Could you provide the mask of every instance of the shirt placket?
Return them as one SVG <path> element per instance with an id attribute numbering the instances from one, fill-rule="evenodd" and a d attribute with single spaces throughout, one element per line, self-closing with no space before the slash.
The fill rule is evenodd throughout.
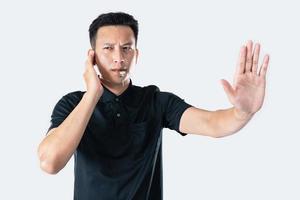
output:
<path id="1" fill-rule="evenodd" d="M 120 127 L 122 124 L 124 120 L 123 119 L 123 114 L 122 109 L 121 102 L 119 97 L 115 97 L 114 101 L 115 107 L 114 117 L 115 125 L 116 127 Z"/>

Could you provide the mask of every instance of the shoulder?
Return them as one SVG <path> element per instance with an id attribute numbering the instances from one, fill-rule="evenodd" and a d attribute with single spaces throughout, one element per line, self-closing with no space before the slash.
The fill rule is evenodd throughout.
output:
<path id="1" fill-rule="evenodd" d="M 159 87 L 156 85 L 149 85 L 145 86 L 142 86 L 144 87 L 138 86 L 134 86 L 135 90 L 138 91 L 139 91 L 144 94 L 148 94 L 153 96 L 158 100 L 163 102 L 168 101 L 173 99 L 177 99 L 184 100 L 174 93 L 169 91 L 161 91 Z"/>
<path id="2" fill-rule="evenodd" d="M 73 92 L 69 92 L 62 96 L 60 100 L 73 106 L 78 104 L 82 98 L 85 92 L 86 91 L 71 91 Z"/>
<path id="3" fill-rule="evenodd" d="M 132 87 L 136 90 L 145 91 L 143 92 L 148 91 L 152 91 L 157 92 L 155 91 L 160 91 L 159 87 L 155 85 L 140 86 L 135 85 Z"/>
<path id="4" fill-rule="evenodd" d="M 63 96 L 63 97 L 68 98 L 74 99 L 81 98 L 82 98 L 82 97 L 86 91 L 81 91 L 77 90 L 79 91 L 73 91 L 68 93 Z"/>
<path id="5" fill-rule="evenodd" d="M 147 97 L 151 96 L 155 96 L 160 90 L 158 86 L 154 85 L 140 86 L 133 85 L 133 90 L 137 97 L 138 96 L 143 97 L 147 96 Z"/>

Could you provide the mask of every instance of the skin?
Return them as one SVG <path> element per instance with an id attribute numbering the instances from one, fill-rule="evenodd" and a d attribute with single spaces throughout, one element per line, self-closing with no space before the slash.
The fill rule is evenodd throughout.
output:
<path id="1" fill-rule="evenodd" d="M 94 48 L 88 51 L 88 57 L 86 63 L 86 70 L 84 75 L 87 88 L 87 92 L 91 92 L 93 94 L 100 97 L 103 93 L 103 89 L 101 83 L 114 93 L 118 95 L 122 93 L 128 87 L 130 80 L 130 74 L 134 65 L 137 63 L 138 51 L 136 48 L 136 43 L 133 32 L 130 27 L 126 26 L 105 26 L 98 29 L 97 34 L 95 46 Z M 94 64 L 94 60 L 96 61 L 95 65 L 96 64 L 101 74 L 101 77 L 97 77 L 97 75 L 93 69 Z M 120 71 L 126 72 L 122 78 L 120 75 Z"/>
<path id="2" fill-rule="evenodd" d="M 79 103 L 63 122 L 57 127 L 50 130 L 47 135 L 38 146 L 38 155 L 40 162 L 40 166 L 42 170 L 50 174 L 57 174 L 67 163 L 75 151 L 80 142 L 90 118 L 94 110 L 96 105 L 103 93 L 103 88 L 102 84 L 115 94 L 121 94 L 129 86 L 129 74 L 136 63 L 138 55 L 138 51 L 135 47 L 135 41 L 133 32 L 129 27 L 123 26 L 106 26 L 98 29 L 96 43 L 94 49 L 89 49 L 84 71 L 83 76 L 87 90 Z M 126 69 L 126 73 L 124 77 L 120 77 L 120 74 L 116 70 Z M 101 75 L 101 77 L 97 75 L 96 71 L 94 69 L 94 63 L 96 63 Z"/>
<path id="3" fill-rule="evenodd" d="M 233 86 L 226 80 L 222 79 L 221 83 L 227 96 L 233 107 L 223 110 L 209 111 L 193 107 L 188 109 L 184 112 L 180 122 L 180 130 L 186 133 L 199 134 L 214 137 L 222 137 L 230 135 L 238 131 L 252 118 L 255 113 L 261 109 L 264 100 L 266 83 L 266 77 L 269 61 L 269 55 L 265 55 L 261 67 L 258 69 L 258 63 L 260 51 L 260 44 L 256 43 L 253 49 L 253 41 L 248 41 L 246 45 L 241 48 L 233 83 Z"/>
<path id="4" fill-rule="evenodd" d="M 79 103 L 63 122 L 58 127 L 51 129 L 47 135 L 38 146 L 38 153 L 41 169 L 50 174 L 56 174 L 65 166 L 75 151 L 83 135 L 90 118 L 97 104 L 103 93 L 103 88 L 102 84 L 117 95 L 121 94 L 129 86 L 129 75 L 133 66 L 137 63 L 138 51 L 135 47 L 135 41 L 133 32 L 129 27 L 123 26 L 106 26 L 98 29 L 95 47 L 93 49 L 89 49 L 83 76 L 87 90 Z M 262 106 L 265 94 L 266 74 L 270 57 L 266 55 L 260 68 L 258 68 L 260 45 L 256 44 L 253 52 L 253 42 L 249 41 L 243 48 L 242 46 L 232 86 L 227 80 L 220 80 L 225 92 L 233 107 L 224 110 L 210 111 L 194 107 L 188 108 L 183 114 L 180 121 L 180 131 L 184 133 L 203 135 L 213 137 L 223 137 L 235 133 L 245 125 Z M 123 70 L 124 68 L 127 73 L 122 78 L 117 70 Z M 101 74 L 101 78 L 94 69 L 95 62 Z"/>

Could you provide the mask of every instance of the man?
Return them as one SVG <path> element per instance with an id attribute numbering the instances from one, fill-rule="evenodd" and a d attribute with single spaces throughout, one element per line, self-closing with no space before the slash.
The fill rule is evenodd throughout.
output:
<path id="1" fill-rule="evenodd" d="M 235 133 L 243 127 L 262 106 L 265 92 L 265 78 L 269 60 L 269 56 L 264 57 L 262 66 L 258 67 L 260 45 L 256 44 L 254 48 L 251 40 L 241 49 L 233 86 L 225 80 L 222 80 L 223 87 L 233 107 L 225 110 L 209 111 L 194 107 L 172 93 L 160 91 L 158 87 L 153 85 L 142 87 L 133 85 L 130 76 L 131 69 L 136 63 L 138 56 L 137 42 L 138 34 L 138 23 L 131 15 L 124 13 L 108 13 L 101 15 L 93 21 L 89 28 L 90 40 L 92 48 L 88 52 L 84 77 L 87 90 L 71 92 L 62 97 L 55 106 L 51 116 L 51 125 L 46 136 L 39 146 L 38 151 L 41 168 L 48 173 L 56 174 L 64 167 L 74 153 L 75 168 L 74 199 L 83 200 L 108 199 L 148 199 L 155 200 L 162 199 L 162 154 L 161 150 L 162 134 L 162 129 L 167 128 L 177 131 L 182 135 L 191 134 L 196 134 L 214 137 L 223 137 Z M 96 63 L 100 75 L 93 69 Z"/>

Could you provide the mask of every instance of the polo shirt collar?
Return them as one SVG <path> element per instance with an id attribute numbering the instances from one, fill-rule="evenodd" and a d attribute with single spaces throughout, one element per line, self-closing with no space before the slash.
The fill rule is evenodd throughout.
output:
<path id="1" fill-rule="evenodd" d="M 130 99 L 130 96 L 132 96 L 133 88 L 132 81 L 130 78 L 130 82 L 128 86 L 125 91 L 124 91 L 119 95 L 117 95 L 110 91 L 107 87 L 102 84 L 102 85 L 104 89 L 103 93 L 100 99 L 100 102 L 107 103 L 105 102 L 114 101 L 124 100 L 126 101 Z"/>

